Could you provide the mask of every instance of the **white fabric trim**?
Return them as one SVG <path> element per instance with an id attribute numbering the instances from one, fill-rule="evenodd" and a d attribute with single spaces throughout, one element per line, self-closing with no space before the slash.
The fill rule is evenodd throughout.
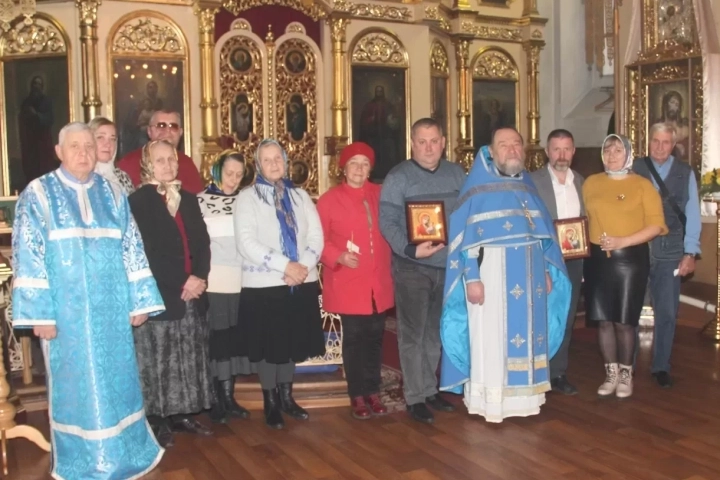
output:
<path id="1" fill-rule="evenodd" d="M 140 270 L 128 273 L 128 280 L 129 282 L 133 282 L 138 281 L 145 278 L 152 277 L 152 273 L 150 269 L 149 268 L 145 268 Z"/>
<path id="2" fill-rule="evenodd" d="M 207 292 L 212 293 L 226 293 L 231 294 L 240 292 L 242 285 L 242 268 L 238 266 L 232 266 L 211 264 L 210 270 L 207 281 Z"/>
<path id="3" fill-rule="evenodd" d="M 160 304 L 162 305 L 156 305 L 147 307 L 130 312 L 130 317 L 134 316 L 156 312 L 161 312 L 165 310 L 165 308 L 164 304 Z"/>
<path id="4" fill-rule="evenodd" d="M 24 277 L 18 277 L 13 280 L 12 285 L 13 289 L 18 288 L 30 288 L 45 289 L 49 289 L 49 284 L 48 280 L 44 279 Z"/>
<path id="5" fill-rule="evenodd" d="M 39 180 L 35 178 L 27 187 L 33 189 L 41 205 L 41 208 L 47 224 L 48 226 L 50 223 L 50 216 L 49 203 L 44 188 Z"/>
<path id="6" fill-rule="evenodd" d="M 68 228 L 66 229 L 59 229 L 51 230 L 48 236 L 49 240 L 58 240 L 74 238 L 108 238 L 121 239 L 121 232 L 119 229 L 99 228 L 92 229 L 86 228 Z"/>
<path id="7" fill-rule="evenodd" d="M 32 327 L 37 326 L 55 326 L 57 321 L 50 319 L 12 319 L 13 327 L 24 326 L 28 326 Z"/>
<path id="8" fill-rule="evenodd" d="M 86 440 L 102 440 L 114 437 L 122 433 L 129 426 L 144 418 L 144 408 L 120 420 L 115 426 L 97 430 L 87 430 L 77 426 L 62 424 L 51 420 L 51 428 L 59 432 L 78 436 Z"/>
<path id="9" fill-rule="evenodd" d="M 207 231 L 210 238 L 223 237 L 234 237 L 235 235 L 233 216 L 231 215 L 223 215 L 221 216 L 205 217 L 204 220 L 207 226 Z"/>

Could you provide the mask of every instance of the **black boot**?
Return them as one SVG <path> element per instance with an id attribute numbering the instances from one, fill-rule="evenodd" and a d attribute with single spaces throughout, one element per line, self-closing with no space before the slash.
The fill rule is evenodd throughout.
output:
<path id="1" fill-rule="evenodd" d="M 227 414 L 223 398 L 223 390 L 220 383 L 217 378 L 213 378 L 213 387 L 215 391 L 215 400 L 208 415 L 213 423 L 227 424 L 228 422 Z"/>
<path id="2" fill-rule="evenodd" d="M 276 429 L 282 429 L 284 426 L 284 421 L 282 416 L 279 397 L 277 388 L 270 390 L 262 390 L 263 394 L 265 423 L 270 427 Z"/>
<path id="3" fill-rule="evenodd" d="M 235 401 L 234 394 L 235 377 L 230 377 L 232 379 L 220 382 L 221 386 L 220 397 L 225 411 L 229 415 L 245 419 L 249 418 L 250 414 L 248 410 L 241 406 Z"/>
<path id="4" fill-rule="evenodd" d="M 278 387 L 280 398 L 280 402 L 282 411 L 291 417 L 298 420 L 307 420 L 309 416 L 308 412 L 299 406 L 295 401 L 292 395 L 292 383 L 280 383 Z"/>

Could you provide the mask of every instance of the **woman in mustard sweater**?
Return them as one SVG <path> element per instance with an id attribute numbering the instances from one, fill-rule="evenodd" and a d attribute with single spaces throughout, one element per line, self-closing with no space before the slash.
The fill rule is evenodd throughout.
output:
<path id="1" fill-rule="evenodd" d="M 586 262 L 585 274 L 587 302 L 586 315 L 591 320 L 599 321 L 599 344 L 605 365 L 606 379 L 598 390 L 598 395 L 605 397 L 615 394 L 619 398 L 627 398 L 633 394 L 632 368 L 637 326 L 642 308 L 649 272 L 649 240 L 667 233 L 660 196 L 650 181 L 632 172 L 633 153 L 630 143 L 625 137 L 613 134 L 608 136 L 603 143 L 602 156 L 605 172 L 589 176 L 583 186 L 583 196 L 589 220 L 589 239 L 591 246 L 591 256 Z"/>

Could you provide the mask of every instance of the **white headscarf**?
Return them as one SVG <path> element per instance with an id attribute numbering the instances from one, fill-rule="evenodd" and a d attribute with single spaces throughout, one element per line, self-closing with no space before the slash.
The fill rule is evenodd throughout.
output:
<path id="1" fill-rule="evenodd" d="M 628 138 L 617 134 L 609 134 L 604 140 L 601 149 L 602 161 L 606 174 L 611 175 L 621 175 L 629 173 L 631 171 L 634 159 L 633 154 L 632 146 Z M 616 138 L 621 142 L 625 150 L 626 159 L 622 168 L 614 171 L 608 169 L 607 162 L 606 164 L 604 150 L 606 142 L 612 138 Z"/>

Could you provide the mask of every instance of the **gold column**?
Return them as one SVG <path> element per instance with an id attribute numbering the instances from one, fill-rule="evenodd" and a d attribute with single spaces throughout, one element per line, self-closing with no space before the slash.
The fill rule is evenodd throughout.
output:
<path id="1" fill-rule="evenodd" d="M 625 134 L 625 127 L 622 121 L 624 117 L 623 104 L 624 92 L 621 88 L 622 76 L 624 53 L 620 51 L 620 21 L 619 10 L 622 5 L 622 0 L 615 0 L 613 12 L 614 20 L 614 33 L 613 31 L 615 53 L 614 66 L 614 103 L 615 125 L 615 132 L 619 134 Z"/>
<path id="2" fill-rule="evenodd" d="M 201 175 L 206 182 L 210 181 L 210 168 L 215 157 L 221 150 L 218 144 L 218 104 L 214 93 L 215 79 L 215 66 L 213 61 L 215 41 L 214 36 L 215 32 L 214 25 L 215 16 L 219 9 L 216 2 L 196 2 L 192 11 L 198 16 L 201 78 L 201 101 L 200 105 L 202 126 L 201 169 Z"/>
<path id="3" fill-rule="evenodd" d="M 471 39 L 462 37 L 455 37 L 453 41 L 455 48 L 458 78 L 458 88 L 457 101 L 458 107 L 457 114 L 459 126 L 459 134 L 456 149 L 455 147 L 456 162 L 460 163 L 468 172 L 472 165 L 473 159 L 473 150 L 471 134 L 472 130 L 471 121 L 470 101 L 472 96 L 472 84 L 470 80 L 469 63 L 469 48 Z"/>
<path id="4" fill-rule="evenodd" d="M 524 5 L 523 11 L 522 15 L 524 16 L 539 15 L 539 13 L 537 7 L 537 0 L 525 0 Z"/>
<path id="5" fill-rule="evenodd" d="M 717 288 L 716 311 L 715 318 L 706 324 L 701 331 L 702 334 L 709 337 L 717 342 L 720 341 L 720 200 L 716 200 L 712 198 L 708 198 L 704 201 L 712 202 L 716 204 L 717 229 L 717 253 L 716 251 L 717 259 L 717 280 L 718 278 Z"/>
<path id="6" fill-rule="evenodd" d="M 327 20 L 331 31 L 333 63 L 333 99 L 331 108 L 332 112 L 332 136 L 325 139 L 325 153 L 332 156 L 329 171 L 331 183 L 340 181 L 342 173 L 337 165 L 340 151 L 348 144 L 348 122 L 347 85 L 349 84 L 346 45 L 346 29 L 350 19 L 342 17 L 332 17 Z"/>
<path id="7" fill-rule="evenodd" d="M 526 168 L 531 171 L 541 168 L 544 164 L 544 155 L 539 138 L 539 122 L 540 118 L 539 109 L 539 55 L 542 48 L 546 43 L 541 40 L 530 40 L 523 43 L 523 47 L 526 53 L 527 59 L 528 82 L 527 86 L 528 96 L 528 134 L 527 145 Z"/>
<path id="8" fill-rule="evenodd" d="M 82 81 L 83 97 L 82 102 L 84 121 L 88 122 L 100 114 L 101 101 L 98 94 L 99 86 L 98 56 L 97 43 L 97 10 L 102 0 L 75 0 L 76 6 L 79 10 L 80 18 L 80 31 L 82 71 Z"/>
<path id="9" fill-rule="evenodd" d="M 277 128 L 276 121 L 276 92 L 277 86 L 275 81 L 268 81 L 268 94 L 269 104 L 266 110 L 267 114 L 268 127 L 267 131 L 270 138 L 276 138 L 276 132 Z M 272 30 L 272 25 L 268 25 L 268 31 L 265 38 L 265 42 L 267 53 L 266 66 L 269 78 L 273 78 L 275 74 L 275 64 L 274 60 L 275 54 L 275 39 Z"/>

